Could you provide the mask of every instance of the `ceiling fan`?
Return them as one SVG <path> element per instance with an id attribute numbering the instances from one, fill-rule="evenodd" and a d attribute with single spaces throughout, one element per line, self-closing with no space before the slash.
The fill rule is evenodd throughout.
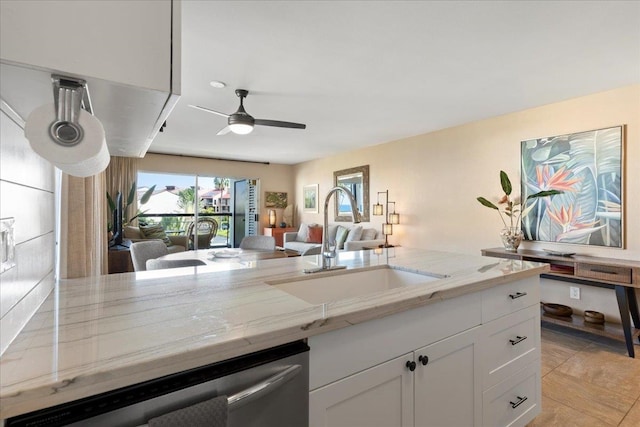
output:
<path id="1" fill-rule="evenodd" d="M 281 121 L 261 119 L 255 119 L 244 110 L 243 101 L 248 95 L 248 90 L 240 89 L 236 89 L 235 92 L 240 99 L 240 105 L 237 111 L 230 115 L 199 106 L 193 105 L 188 106 L 227 118 L 228 122 L 228 126 L 220 130 L 216 135 L 222 135 L 226 134 L 230 131 L 237 134 L 248 134 L 252 132 L 254 125 L 259 125 L 277 127 L 300 129 L 305 129 L 307 125 L 297 123 Z"/>

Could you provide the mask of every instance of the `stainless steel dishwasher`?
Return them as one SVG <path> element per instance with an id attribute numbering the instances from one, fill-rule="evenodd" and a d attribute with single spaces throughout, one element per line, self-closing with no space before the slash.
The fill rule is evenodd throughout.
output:
<path id="1" fill-rule="evenodd" d="M 145 425 L 149 419 L 222 395 L 228 396 L 228 427 L 286 427 L 308 426 L 308 398 L 309 388 L 308 355 L 309 348 L 302 340 L 292 343 L 149 381 L 65 404 L 12 418 L 6 420 L 6 426 L 46 426 L 129 427 Z"/>

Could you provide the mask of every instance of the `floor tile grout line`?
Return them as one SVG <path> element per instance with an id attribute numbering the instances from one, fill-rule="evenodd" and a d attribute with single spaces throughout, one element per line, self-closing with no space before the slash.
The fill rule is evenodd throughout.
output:
<path id="1" fill-rule="evenodd" d="M 624 356 L 628 357 L 626 349 L 622 344 L 615 342 L 605 342 L 594 336 L 595 340 L 589 337 L 573 335 L 572 331 L 567 331 L 567 333 L 553 329 L 546 329 L 550 336 L 546 343 L 552 344 L 572 354 L 560 363 L 553 367 L 545 374 L 540 378 L 542 380 L 562 366 L 568 363 L 575 357 L 580 354 L 584 357 L 588 357 L 590 352 L 597 351 L 602 351 L 614 357 Z M 640 396 L 637 396 L 632 404 L 625 410 L 623 415 L 617 424 L 613 424 L 596 416 L 588 414 L 589 416 L 607 425 L 620 426 L 631 412 L 636 405 L 640 405 Z M 542 389 L 542 395 L 546 398 L 561 406 L 572 410 L 581 412 L 580 409 L 554 399 L 545 393 L 545 388 L 543 384 Z M 562 341 L 563 338 L 576 344 L 582 348 L 578 349 L 567 347 Z M 606 392 L 611 394 L 615 399 L 615 395 L 624 396 L 628 398 L 634 397 L 624 393 L 609 392 L 605 387 Z M 541 351 L 544 346 L 545 339 L 542 337 L 541 346 Z M 547 358 L 553 358 L 552 352 L 547 354 Z M 541 357 L 544 358 L 544 351 L 542 351 Z M 635 359 L 639 358 L 640 354 L 637 354 Z M 578 383 L 582 380 L 575 378 Z M 563 372 L 558 371 L 557 374 L 563 374 Z M 559 338 L 560 342 L 553 340 Z"/>
<path id="2" fill-rule="evenodd" d="M 566 408 L 571 409 L 572 411 L 583 412 L 578 409 L 557 400 L 547 395 L 546 396 L 543 390 L 542 395 L 548 399 L 553 401 L 555 404 L 563 406 Z M 624 419 L 624 416 L 622 419 L 619 423 L 615 424 L 612 424 L 605 421 L 599 418 L 589 414 L 585 414 L 591 418 L 596 419 L 604 424 L 614 427 L 616 427 L 620 425 Z"/>
<path id="3" fill-rule="evenodd" d="M 599 417 L 591 415 L 590 416 L 597 419 L 605 424 L 614 426 L 618 426 L 622 423 L 633 407 L 640 400 L 639 396 L 629 407 L 625 412 L 620 421 L 616 424 L 611 424 Z M 575 411 L 581 412 L 581 409 L 573 406 L 566 403 L 561 402 L 556 399 L 552 399 L 549 395 L 545 394 L 544 385 L 542 387 L 542 395 L 549 399 L 553 400 L 558 403 L 562 405 Z M 568 362 L 577 355 L 582 352 L 587 348 L 574 352 L 571 356 L 547 373 L 543 378 L 557 369 Z M 559 372 L 557 373 L 569 376 L 577 382 L 583 382 L 578 378 L 573 377 L 570 375 Z M 624 396 L 624 394 L 619 393 L 606 390 L 607 392 L 613 395 Z M 595 343 L 596 347 L 600 344 Z"/>

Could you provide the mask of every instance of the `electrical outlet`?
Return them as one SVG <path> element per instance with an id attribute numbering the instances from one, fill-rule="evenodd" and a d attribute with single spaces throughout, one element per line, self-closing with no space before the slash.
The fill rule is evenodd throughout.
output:
<path id="1" fill-rule="evenodd" d="M 573 299 L 580 299 L 580 288 L 571 286 L 570 289 L 570 298 Z"/>

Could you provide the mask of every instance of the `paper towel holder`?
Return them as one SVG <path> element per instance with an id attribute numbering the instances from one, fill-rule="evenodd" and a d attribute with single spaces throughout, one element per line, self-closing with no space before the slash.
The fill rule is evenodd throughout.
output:
<path id="1" fill-rule="evenodd" d="M 54 100 L 54 104 L 56 111 L 56 118 L 49 128 L 49 132 L 54 142 L 65 147 L 71 147 L 81 142 L 84 136 L 84 130 L 78 121 L 81 107 L 84 106 L 87 111 L 92 115 L 92 110 L 88 91 L 85 80 L 76 78 L 52 74 L 52 80 Z"/>

